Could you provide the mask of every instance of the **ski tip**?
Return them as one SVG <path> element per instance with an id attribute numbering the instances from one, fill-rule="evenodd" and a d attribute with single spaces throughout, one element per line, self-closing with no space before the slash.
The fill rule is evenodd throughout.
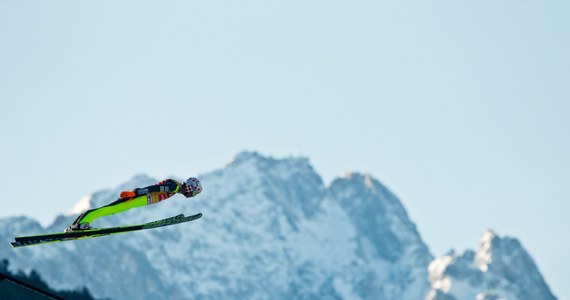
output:
<path id="1" fill-rule="evenodd" d="M 198 219 L 202 217 L 202 213 L 196 213 L 198 214 L 194 214 L 189 216 L 180 215 L 176 217 L 182 216 L 186 218 L 188 218 L 192 220 Z"/>

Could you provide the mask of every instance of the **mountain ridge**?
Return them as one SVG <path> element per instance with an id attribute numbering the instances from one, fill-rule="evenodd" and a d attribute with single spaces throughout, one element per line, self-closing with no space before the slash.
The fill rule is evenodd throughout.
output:
<path id="1" fill-rule="evenodd" d="M 420 299 L 426 296 L 457 297 L 454 289 L 443 290 L 436 274 L 430 274 L 428 268 L 435 260 L 401 202 L 393 193 L 372 176 L 355 172 L 336 179 L 327 187 L 307 158 L 293 158 L 277 159 L 254 152 L 242 152 L 223 168 L 200 176 L 205 191 L 199 197 L 187 199 L 178 195 L 160 204 L 131 210 L 119 215 L 102 218 L 96 221 L 98 227 L 123 225 L 144 222 L 181 213 L 204 212 L 204 217 L 190 226 L 181 225 L 169 230 L 160 229 L 113 238 L 102 238 L 37 247 L 15 251 L 0 244 L 0 257 L 8 257 L 18 269 L 27 270 L 36 269 L 54 288 L 65 289 L 86 285 L 95 297 L 152 299 L 166 295 L 174 299 L 194 298 L 203 299 L 271 298 L 392 299 Z M 28 218 L 14 219 L 0 219 L 0 237 L 9 240 L 12 236 L 64 229 L 75 216 L 60 215 L 47 229 Z M 149 185 L 159 180 L 140 174 L 115 188 L 92 193 L 89 200 L 92 207 L 108 204 L 123 190 Z M 53 273 L 53 268 L 62 265 L 62 274 Z M 452 283 L 457 279 L 449 276 L 447 280 Z"/>

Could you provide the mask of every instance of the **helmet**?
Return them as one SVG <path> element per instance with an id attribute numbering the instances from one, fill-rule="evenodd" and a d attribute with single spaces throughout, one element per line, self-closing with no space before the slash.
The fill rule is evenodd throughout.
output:
<path id="1" fill-rule="evenodd" d="M 182 192 L 181 192 L 184 196 L 188 198 L 191 197 L 198 195 L 202 190 L 201 184 L 199 180 L 197 178 L 191 177 L 190 177 L 183 183 L 182 188 Z"/>

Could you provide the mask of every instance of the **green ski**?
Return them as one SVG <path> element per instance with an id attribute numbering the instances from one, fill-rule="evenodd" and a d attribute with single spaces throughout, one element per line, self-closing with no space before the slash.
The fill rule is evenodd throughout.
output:
<path id="1" fill-rule="evenodd" d="M 149 229 L 173 225 L 191 221 L 198 219 L 203 215 L 199 213 L 191 216 L 185 216 L 182 214 L 172 217 L 160 220 L 137 225 L 103 228 L 93 229 L 78 231 L 66 232 L 32 236 L 18 237 L 15 238 L 15 242 L 11 242 L 12 247 L 19 247 L 36 245 L 83 239 L 103 236 L 115 234 Z"/>

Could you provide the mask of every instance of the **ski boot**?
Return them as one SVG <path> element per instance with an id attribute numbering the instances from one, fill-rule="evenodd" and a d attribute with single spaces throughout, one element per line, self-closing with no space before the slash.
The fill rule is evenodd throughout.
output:
<path id="1" fill-rule="evenodd" d="M 82 213 L 72 222 L 72 224 L 67 227 L 64 231 L 65 232 L 79 231 L 92 229 L 89 224 L 90 223 L 85 222 L 81 222 L 82 218 L 90 211 L 86 211 Z"/>
<path id="2" fill-rule="evenodd" d="M 64 230 L 64 232 L 67 232 L 80 231 L 92 229 L 89 223 L 84 223 L 76 224 L 78 223 L 73 223 Z"/>

